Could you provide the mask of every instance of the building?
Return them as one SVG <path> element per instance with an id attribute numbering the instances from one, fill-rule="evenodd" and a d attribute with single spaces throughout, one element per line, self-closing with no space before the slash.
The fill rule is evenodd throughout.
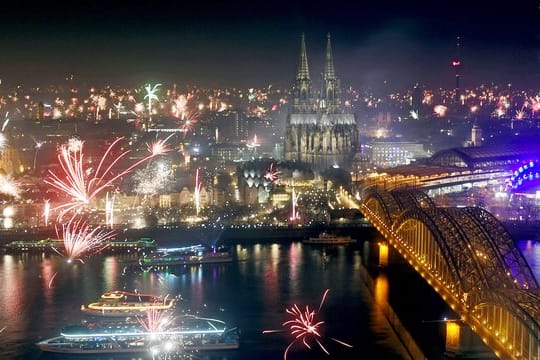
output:
<path id="1" fill-rule="evenodd" d="M 334 166 L 349 168 L 359 145 L 359 134 L 355 114 L 342 112 L 341 105 L 339 81 L 335 75 L 330 34 L 327 38 L 326 57 L 320 92 L 318 99 L 313 98 L 304 34 L 302 35 L 300 59 L 292 94 L 292 105 L 287 120 L 284 147 L 284 156 L 285 160 L 304 162 L 312 166 L 314 170 L 322 170 Z"/>
<path id="2" fill-rule="evenodd" d="M 398 141 L 375 141 L 370 143 L 366 144 L 365 149 L 373 165 L 384 168 L 389 167 L 393 167 L 401 165 L 408 165 L 421 158 L 426 158 L 431 155 L 425 151 L 423 144 L 414 142 Z"/>

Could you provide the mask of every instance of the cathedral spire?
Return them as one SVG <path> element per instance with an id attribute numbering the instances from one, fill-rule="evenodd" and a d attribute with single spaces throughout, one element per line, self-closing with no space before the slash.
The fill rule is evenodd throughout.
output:
<path id="1" fill-rule="evenodd" d="M 338 113 L 340 110 L 340 95 L 339 82 L 335 75 L 330 34 L 328 32 L 327 39 L 326 56 L 324 70 L 322 75 L 321 88 L 321 94 L 319 102 L 319 109 L 324 112 L 329 113 Z"/>
<path id="2" fill-rule="evenodd" d="M 297 74 L 295 84 L 293 90 L 293 107 L 296 112 L 313 112 L 313 103 L 311 97 L 311 85 L 305 40 L 305 36 L 302 32 L 301 39 L 301 48 Z"/>
<path id="3" fill-rule="evenodd" d="M 324 71 L 324 79 L 335 79 L 335 75 L 334 68 L 332 51 L 331 40 L 331 36 L 329 32 L 327 35 L 326 57 L 326 59 Z"/>
<path id="4" fill-rule="evenodd" d="M 309 68 L 308 64 L 306 47 L 305 40 L 305 36 L 303 32 L 301 35 L 301 50 L 300 57 L 296 79 L 297 80 L 308 80 L 310 79 L 309 72 Z"/>

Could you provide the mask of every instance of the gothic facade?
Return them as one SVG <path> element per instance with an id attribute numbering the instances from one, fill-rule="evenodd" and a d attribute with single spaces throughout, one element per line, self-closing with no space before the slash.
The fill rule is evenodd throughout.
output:
<path id="1" fill-rule="evenodd" d="M 284 149 L 284 156 L 286 160 L 292 160 L 304 162 L 310 164 L 314 170 L 323 170 L 333 166 L 337 166 L 349 169 L 352 162 L 353 157 L 359 147 L 359 132 L 354 114 L 343 112 L 341 105 L 339 80 L 335 75 L 330 35 L 327 36 L 326 56 L 324 70 L 322 75 L 320 92 L 317 97 L 313 96 L 304 35 L 302 33 L 300 58 L 294 86 L 292 90 L 291 108 L 287 119 Z"/>

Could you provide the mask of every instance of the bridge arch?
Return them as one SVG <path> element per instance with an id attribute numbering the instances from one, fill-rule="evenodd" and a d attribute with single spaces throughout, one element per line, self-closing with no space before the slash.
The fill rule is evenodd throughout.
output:
<path id="1" fill-rule="evenodd" d="M 398 189 L 390 191 L 392 196 L 393 196 L 401 211 L 415 207 L 420 208 L 435 208 L 436 206 L 432 199 L 423 191 L 408 189 Z"/>
<path id="2" fill-rule="evenodd" d="M 373 187 L 367 188 L 364 192 L 363 201 L 363 205 L 367 207 L 386 224 L 390 224 L 393 222 L 394 218 L 398 216 L 401 211 L 393 196 L 388 192 L 384 190 Z"/>
<path id="3" fill-rule="evenodd" d="M 430 209 L 424 210 L 416 208 L 404 211 L 394 222 L 392 228 L 402 240 L 404 245 L 418 258 L 422 261 L 427 270 L 434 272 L 444 285 L 459 298 L 463 294 L 486 286 L 487 282 L 481 268 L 476 261 L 466 235 L 460 228 L 458 223 L 442 209 Z"/>
<path id="4" fill-rule="evenodd" d="M 499 348 L 505 349 L 513 359 L 540 359 L 540 325 L 538 321 L 540 317 L 540 310 L 538 306 L 540 299 L 540 292 L 532 290 L 517 289 L 513 290 L 484 291 L 473 294 L 469 297 L 471 304 L 471 314 L 474 319 L 468 319 L 470 324 L 479 323 L 493 335 L 490 340 L 495 341 Z"/>
<path id="5" fill-rule="evenodd" d="M 484 209 L 477 207 L 470 207 L 463 209 L 474 221 L 482 231 L 494 254 L 499 261 L 499 268 L 495 270 L 505 269 L 505 274 L 508 279 L 512 279 L 513 286 L 507 286 L 509 287 L 526 288 L 535 289 L 539 288 L 537 280 L 519 248 L 516 245 L 508 232 L 496 217 Z"/>

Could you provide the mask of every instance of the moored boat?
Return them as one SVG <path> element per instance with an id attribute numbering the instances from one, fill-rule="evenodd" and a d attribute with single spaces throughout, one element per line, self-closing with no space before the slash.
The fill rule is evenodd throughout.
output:
<path id="1" fill-rule="evenodd" d="M 333 245 L 340 245 L 354 243 L 357 241 L 349 236 L 338 235 L 325 232 L 321 232 L 317 237 L 310 237 L 307 239 L 303 240 L 303 243 L 310 244 Z"/>
<path id="2" fill-rule="evenodd" d="M 13 241 L 3 246 L 3 249 L 8 252 L 43 252 L 47 253 L 60 252 L 64 249 L 64 242 L 59 239 L 46 238 L 48 239 L 36 240 L 21 240 Z M 108 253 L 112 252 L 116 253 L 125 252 L 138 252 L 154 250 L 157 246 L 154 240 L 150 238 L 140 238 L 136 240 L 121 240 L 113 238 L 103 242 L 99 252 L 104 253 Z"/>
<path id="3" fill-rule="evenodd" d="M 221 248 L 208 248 L 201 245 L 195 245 L 181 248 L 167 248 L 159 249 L 147 255 L 142 256 L 139 260 L 139 264 L 143 266 L 158 266 L 191 265 L 196 265 L 210 263 L 220 263 L 231 262 L 233 259 L 229 252 Z"/>

